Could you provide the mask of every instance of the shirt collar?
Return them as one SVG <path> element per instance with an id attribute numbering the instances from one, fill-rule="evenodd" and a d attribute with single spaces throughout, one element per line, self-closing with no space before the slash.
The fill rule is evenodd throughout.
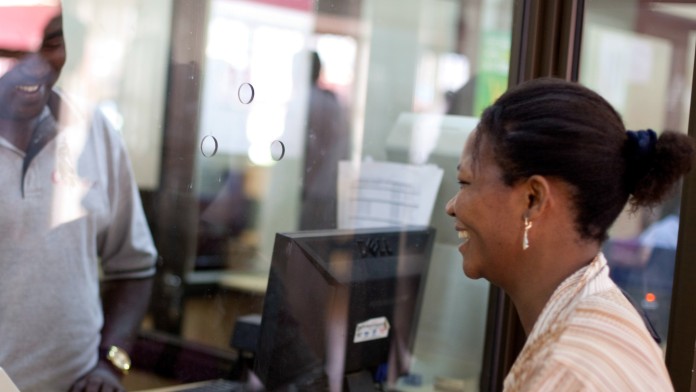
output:
<path id="1" fill-rule="evenodd" d="M 555 290 L 545 305 L 540 315 L 534 325 L 528 339 L 531 340 L 540 335 L 545 333 L 552 325 L 562 322 L 567 316 L 572 308 L 569 304 L 581 294 L 590 294 L 607 288 L 608 279 L 596 279 L 602 276 L 608 276 L 609 272 L 607 266 L 607 262 L 603 254 L 600 251 L 589 264 L 583 267 L 564 280 Z"/>
<path id="2" fill-rule="evenodd" d="M 24 157 L 20 188 L 23 198 L 24 196 L 24 189 L 26 173 L 32 161 L 50 141 L 54 139 L 58 132 L 56 120 L 47 105 L 44 107 L 37 121 Z"/>

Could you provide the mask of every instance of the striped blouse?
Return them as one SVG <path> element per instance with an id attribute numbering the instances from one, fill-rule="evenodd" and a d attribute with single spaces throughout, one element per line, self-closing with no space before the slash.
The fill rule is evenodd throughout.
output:
<path id="1" fill-rule="evenodd" d="M 554 292 L 536 322 L 521 352 L 504 382 L 504 391 L 673 391 L 672 385 L 664 363 L 662 353 L 647 330 L 640 316 L 609 277 L 609 270 L 605 257 L 600 253 L 591 263 L 566 279 Z"/>

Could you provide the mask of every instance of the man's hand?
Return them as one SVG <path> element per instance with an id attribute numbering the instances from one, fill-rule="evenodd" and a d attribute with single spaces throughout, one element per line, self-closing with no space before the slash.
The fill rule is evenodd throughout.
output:
<path id="1" fill-rule="evenodd" d="M 76 381 L 71 388 L 69 392 L 126 392 L 126 390 L 120 382 L 120 377 L 112 370 L 110 365 L 100 360 L 98 364 L 89 372 L 84 376 Z"/>

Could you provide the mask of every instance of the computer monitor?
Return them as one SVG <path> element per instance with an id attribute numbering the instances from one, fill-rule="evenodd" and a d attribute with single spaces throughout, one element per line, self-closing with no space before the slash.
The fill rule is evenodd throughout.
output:
<path id="1" fill-rule="evenodd" d="M 374 386 L 373 381 L 395 381 L 398 376 L 407 374 L 421 300 L 436 230 L 430 227 L 407 227 L 374 229 L 309 231 L 276 235 L 262 318 L 254 372 L 268 390 L 366 390 L 365 385 Z"/>

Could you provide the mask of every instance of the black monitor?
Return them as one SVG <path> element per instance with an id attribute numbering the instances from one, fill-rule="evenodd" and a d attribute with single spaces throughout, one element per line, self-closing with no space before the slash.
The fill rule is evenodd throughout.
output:
<path id="1" fill-rule="evenodd" d="M 367 390 L 376 382 L 393 381 L 408 372 L 426 274 L 433 247 L 435 231 L 432 227 L 406 227 L 408 228 L 309 231 L 276 235 L 267 291 L 265 298 L 254 372 L 268 390 Z"/>

